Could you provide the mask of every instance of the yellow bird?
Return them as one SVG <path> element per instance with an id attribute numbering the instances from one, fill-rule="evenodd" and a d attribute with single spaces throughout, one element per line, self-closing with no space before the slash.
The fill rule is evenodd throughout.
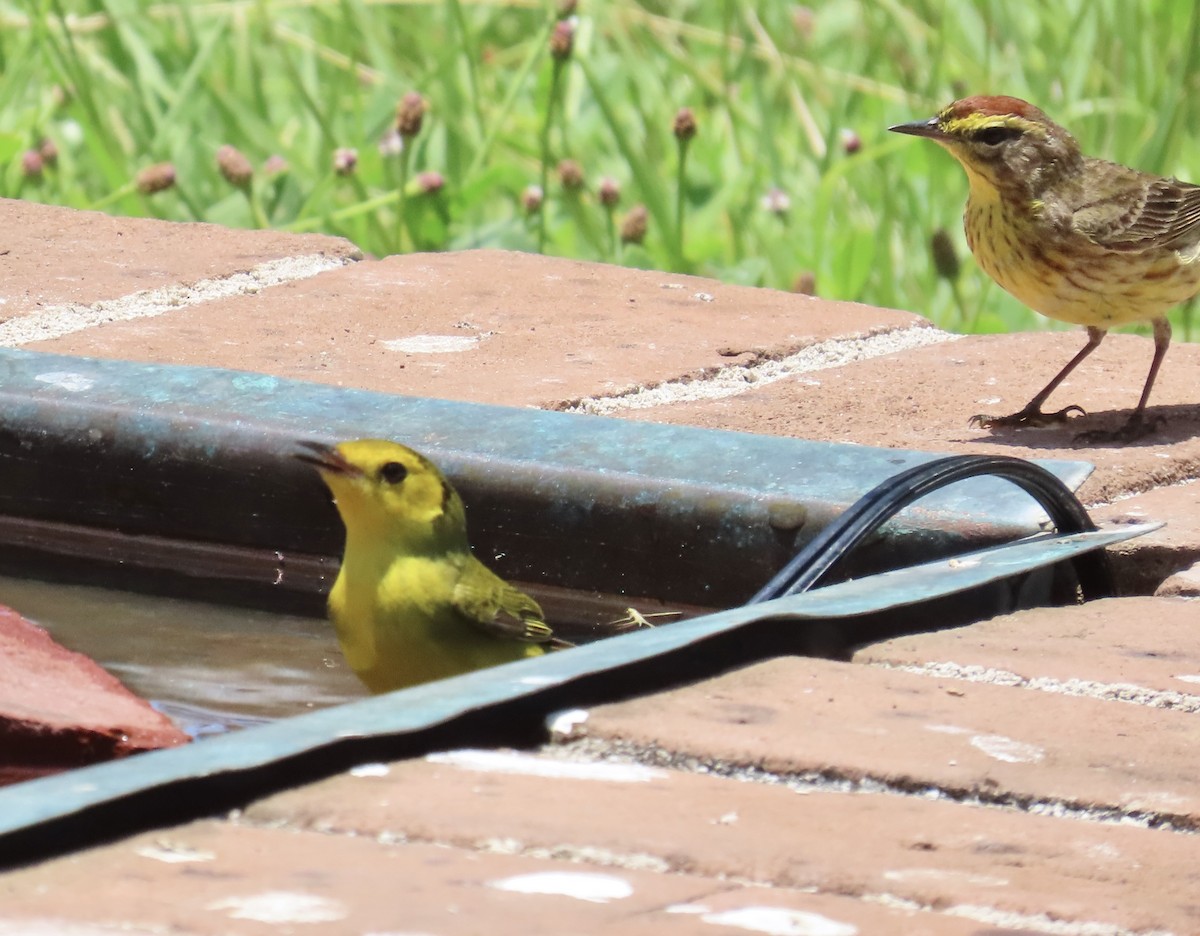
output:
<path id="1" fill-rule="evenodd" d="M 297 458 L 316 467 L 333 496 L 347 532 L 342 565 L 329 597 L 328 608 L 343 652 L 350 666 L 372 692 L 380 693 L 545 653 L 546 648 L 568 645 L 555 639 L 537 602 L 490 571 L 470 551 L 462 499 L 434 464 L 413 450 L 391 441 L 365 439 L 331 446 L 307 440 Z"/>

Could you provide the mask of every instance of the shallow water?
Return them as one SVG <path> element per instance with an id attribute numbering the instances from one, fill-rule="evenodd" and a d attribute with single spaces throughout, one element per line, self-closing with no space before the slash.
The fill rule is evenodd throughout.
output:
<path id="1" fill-rule="evenodd" d="M 0 602 L 47 629 L 59 643 L 94 660 L 196 737 L 322 708 L 365 697 L 367 693 L 345 663 L 330 625 L 325 620 L 91 587 L 0 577 Z"/>

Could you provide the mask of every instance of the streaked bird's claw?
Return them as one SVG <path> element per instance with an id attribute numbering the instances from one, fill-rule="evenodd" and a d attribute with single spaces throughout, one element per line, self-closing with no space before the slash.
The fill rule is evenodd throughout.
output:
<path id="1" fill-rule="evenodd" d="M 985 430 L 1000 428 L 1042 428 L 1066 423 L 1072 415 L 1087 416 L 1086 412 L 1082 407 L 1073 404 L 1053 412 L 1044 412 L 1039 409 L 1027 409 L 1005 416 L 992 416 L 984 414 L 976 414 L 970 418 L 968 425 Z"/>

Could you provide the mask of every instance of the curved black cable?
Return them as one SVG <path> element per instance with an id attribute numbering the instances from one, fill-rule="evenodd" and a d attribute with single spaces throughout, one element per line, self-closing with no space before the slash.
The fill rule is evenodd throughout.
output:
<path id="1" fill-rule="evenodd" d="M 752 604 L 811 589 L 839 559 L 905 507 L 925 495 L 950 484 L 976 476 L 993 475 L 1012 482 L 1034 497 L 1061 534 L 1089 531 L 1097 529 L 1081 503 L 1059 478 L 1032 462 L 1009 456 L 985 455 L 962 455 L 946 457 L 910 468 L 886 480 L 858 500 L 800 550 L 792 560 L 746 603 Z M 1094 551 L 1074 559 L 1079 584 L 1086 598 L 1114 596 L 1115 587 L 1104 551 Z"/>

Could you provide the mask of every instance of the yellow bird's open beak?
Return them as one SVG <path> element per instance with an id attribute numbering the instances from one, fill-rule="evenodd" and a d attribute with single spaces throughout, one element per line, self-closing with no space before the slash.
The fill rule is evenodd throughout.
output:
<path id="1" fill-rule="evenodd" d="M 342 476 L 359 476 L 363 474 L 362 469 L 351 463 L 333 446 L 324 443 L 308 440 L 302 440 L 296 444 L 305 451 L 294 452 L 294 457 L 301 461 L 316 467 L 320 471 Z"/>

